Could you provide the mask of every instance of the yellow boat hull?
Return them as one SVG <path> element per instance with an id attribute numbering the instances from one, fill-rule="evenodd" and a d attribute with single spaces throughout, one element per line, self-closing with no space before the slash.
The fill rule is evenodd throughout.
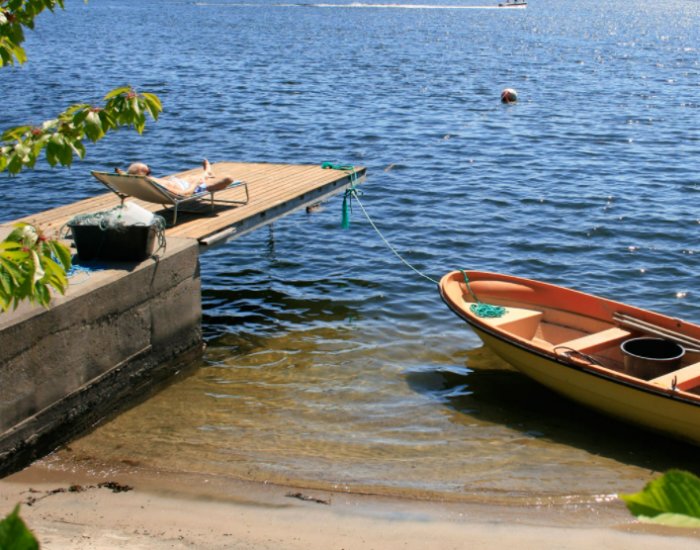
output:
<path id="1" fill-rule="evenodd" d="M 443 300 L 453 311 L 470 325 L 486 346 L 529 378 L 572 400 L 615 418 L 700 446 L 700 326 L 610 300 L 545 283 L 501 274 L 471 271 L 449 273 L 440 280 L 440 290 Z M 629 357 L 628 345 L 643 339 L 654 346 L 671 343 L 682 351 L 668 362 L 655 357 Z"/>
<path id="2" fill-rule="evenodd" d="M 644 392 L 637 388 L 623 385 L 616 381 L 595 376 L 558 363 L 545 357 L 540 357 L 479 330 L 474 329 L 478 336 L 496 354 L 529 378 L 574 401 L 619 419 L 695 444 L 700 446 L 700 406 L 670 399 L 666 396 Z"/>

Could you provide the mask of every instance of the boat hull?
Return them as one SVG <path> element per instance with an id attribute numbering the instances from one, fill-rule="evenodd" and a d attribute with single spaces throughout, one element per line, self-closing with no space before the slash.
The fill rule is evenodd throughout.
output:
<path id="1" fill-rule="evenodd" d="M 642 391 L 638 388 L 625 385 L 617 381 L 594 375 L 537 355 L 493 336 L 476 328 L 472 327 L 486 346 L 524 375 L 563 396 L 600 412 L 616 418 L 696 445 L 700 445 L 700 409 L 697 405 L 672 399 L 666 396 Z"/>
<path id="2" fill-rule="evenodd" d="M 619 356 L 622 339 L 639 336 L 637 324 L 628 332 L 615 325 L 619 316 L 633 316 L 667 332 L 680 327 L 691 340 L 697 338 L 700 327 L 620 303 L 549 284 L 505 275 L 480 272 L 467 272 L 472 285 L 466 286 L 461 272 L 453 272 L 442 278 L 439 287 L 443 300 L 458 316 L 468 323 L 487 347 L 526 376 L 563 396 L 607 415 L 700 446 L 700 358 L 685 359 L 679 370 L 646 379 L 626 371 Z M 501 320 L 481 318 L 472 308 L 481 301 L 475 295 L 480 293 L 494 304 L 506 308 Z M 608 364 L 595 362 L 588 354 L 562 354 L 560 348 L 576 347 L 577 343 L 603 355 Z M 684 386 L 683 375 L 695 377 Z M 568 334 L 578 324 L 579 332 Z M 555 327 L 565 336 L 556 336 Z M 616 339 L 603 342 L 603 336 Z"/>

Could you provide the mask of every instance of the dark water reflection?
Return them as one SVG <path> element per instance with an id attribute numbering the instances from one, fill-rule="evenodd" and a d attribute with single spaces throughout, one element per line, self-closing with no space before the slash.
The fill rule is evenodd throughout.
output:
<path id="1" fill-rule="evenodd" d="M 426 393 L 455 410 L 455 422 L 467 415 L 498 424 L 502 424 L 529 436 L 582 449 L 592 455 L 603 456 L 627 464 L 654 471 L 663 471 L 673 468 L 681 468 L 700 474 L 697 461 L 700 454 L 694 446 L 669 439 L 609 418 L 561 397 L 512 369 L 484 348 L 468 351 L 468 363 L 473 368 L 437 370 L 409 373 L 407 377 L 408 383 L 418 392 Z"/>

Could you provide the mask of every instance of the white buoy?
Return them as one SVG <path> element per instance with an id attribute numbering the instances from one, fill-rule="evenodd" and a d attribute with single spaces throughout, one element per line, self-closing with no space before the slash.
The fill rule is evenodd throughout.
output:
<path id="1" fill-rule="evenodd" d="M 517 91 L 511 88 L 505 88 L 501 93 L 501 103 L 508 104 L 517 102 Z"/>

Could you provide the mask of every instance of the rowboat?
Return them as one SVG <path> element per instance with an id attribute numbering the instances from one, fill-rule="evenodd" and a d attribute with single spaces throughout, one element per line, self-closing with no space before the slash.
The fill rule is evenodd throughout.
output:
<path id="1" fill-rule="evenodd" d="M 452 271 L 438 282 L 441 296 L 449 308 L 470 325 L 486 346 L 525 375 L 570 399 L 614 417 L 681 440 L 700 445 L 700 326 L 611 300 L 543 282 L 501 274 L 477 271 Z"/>

